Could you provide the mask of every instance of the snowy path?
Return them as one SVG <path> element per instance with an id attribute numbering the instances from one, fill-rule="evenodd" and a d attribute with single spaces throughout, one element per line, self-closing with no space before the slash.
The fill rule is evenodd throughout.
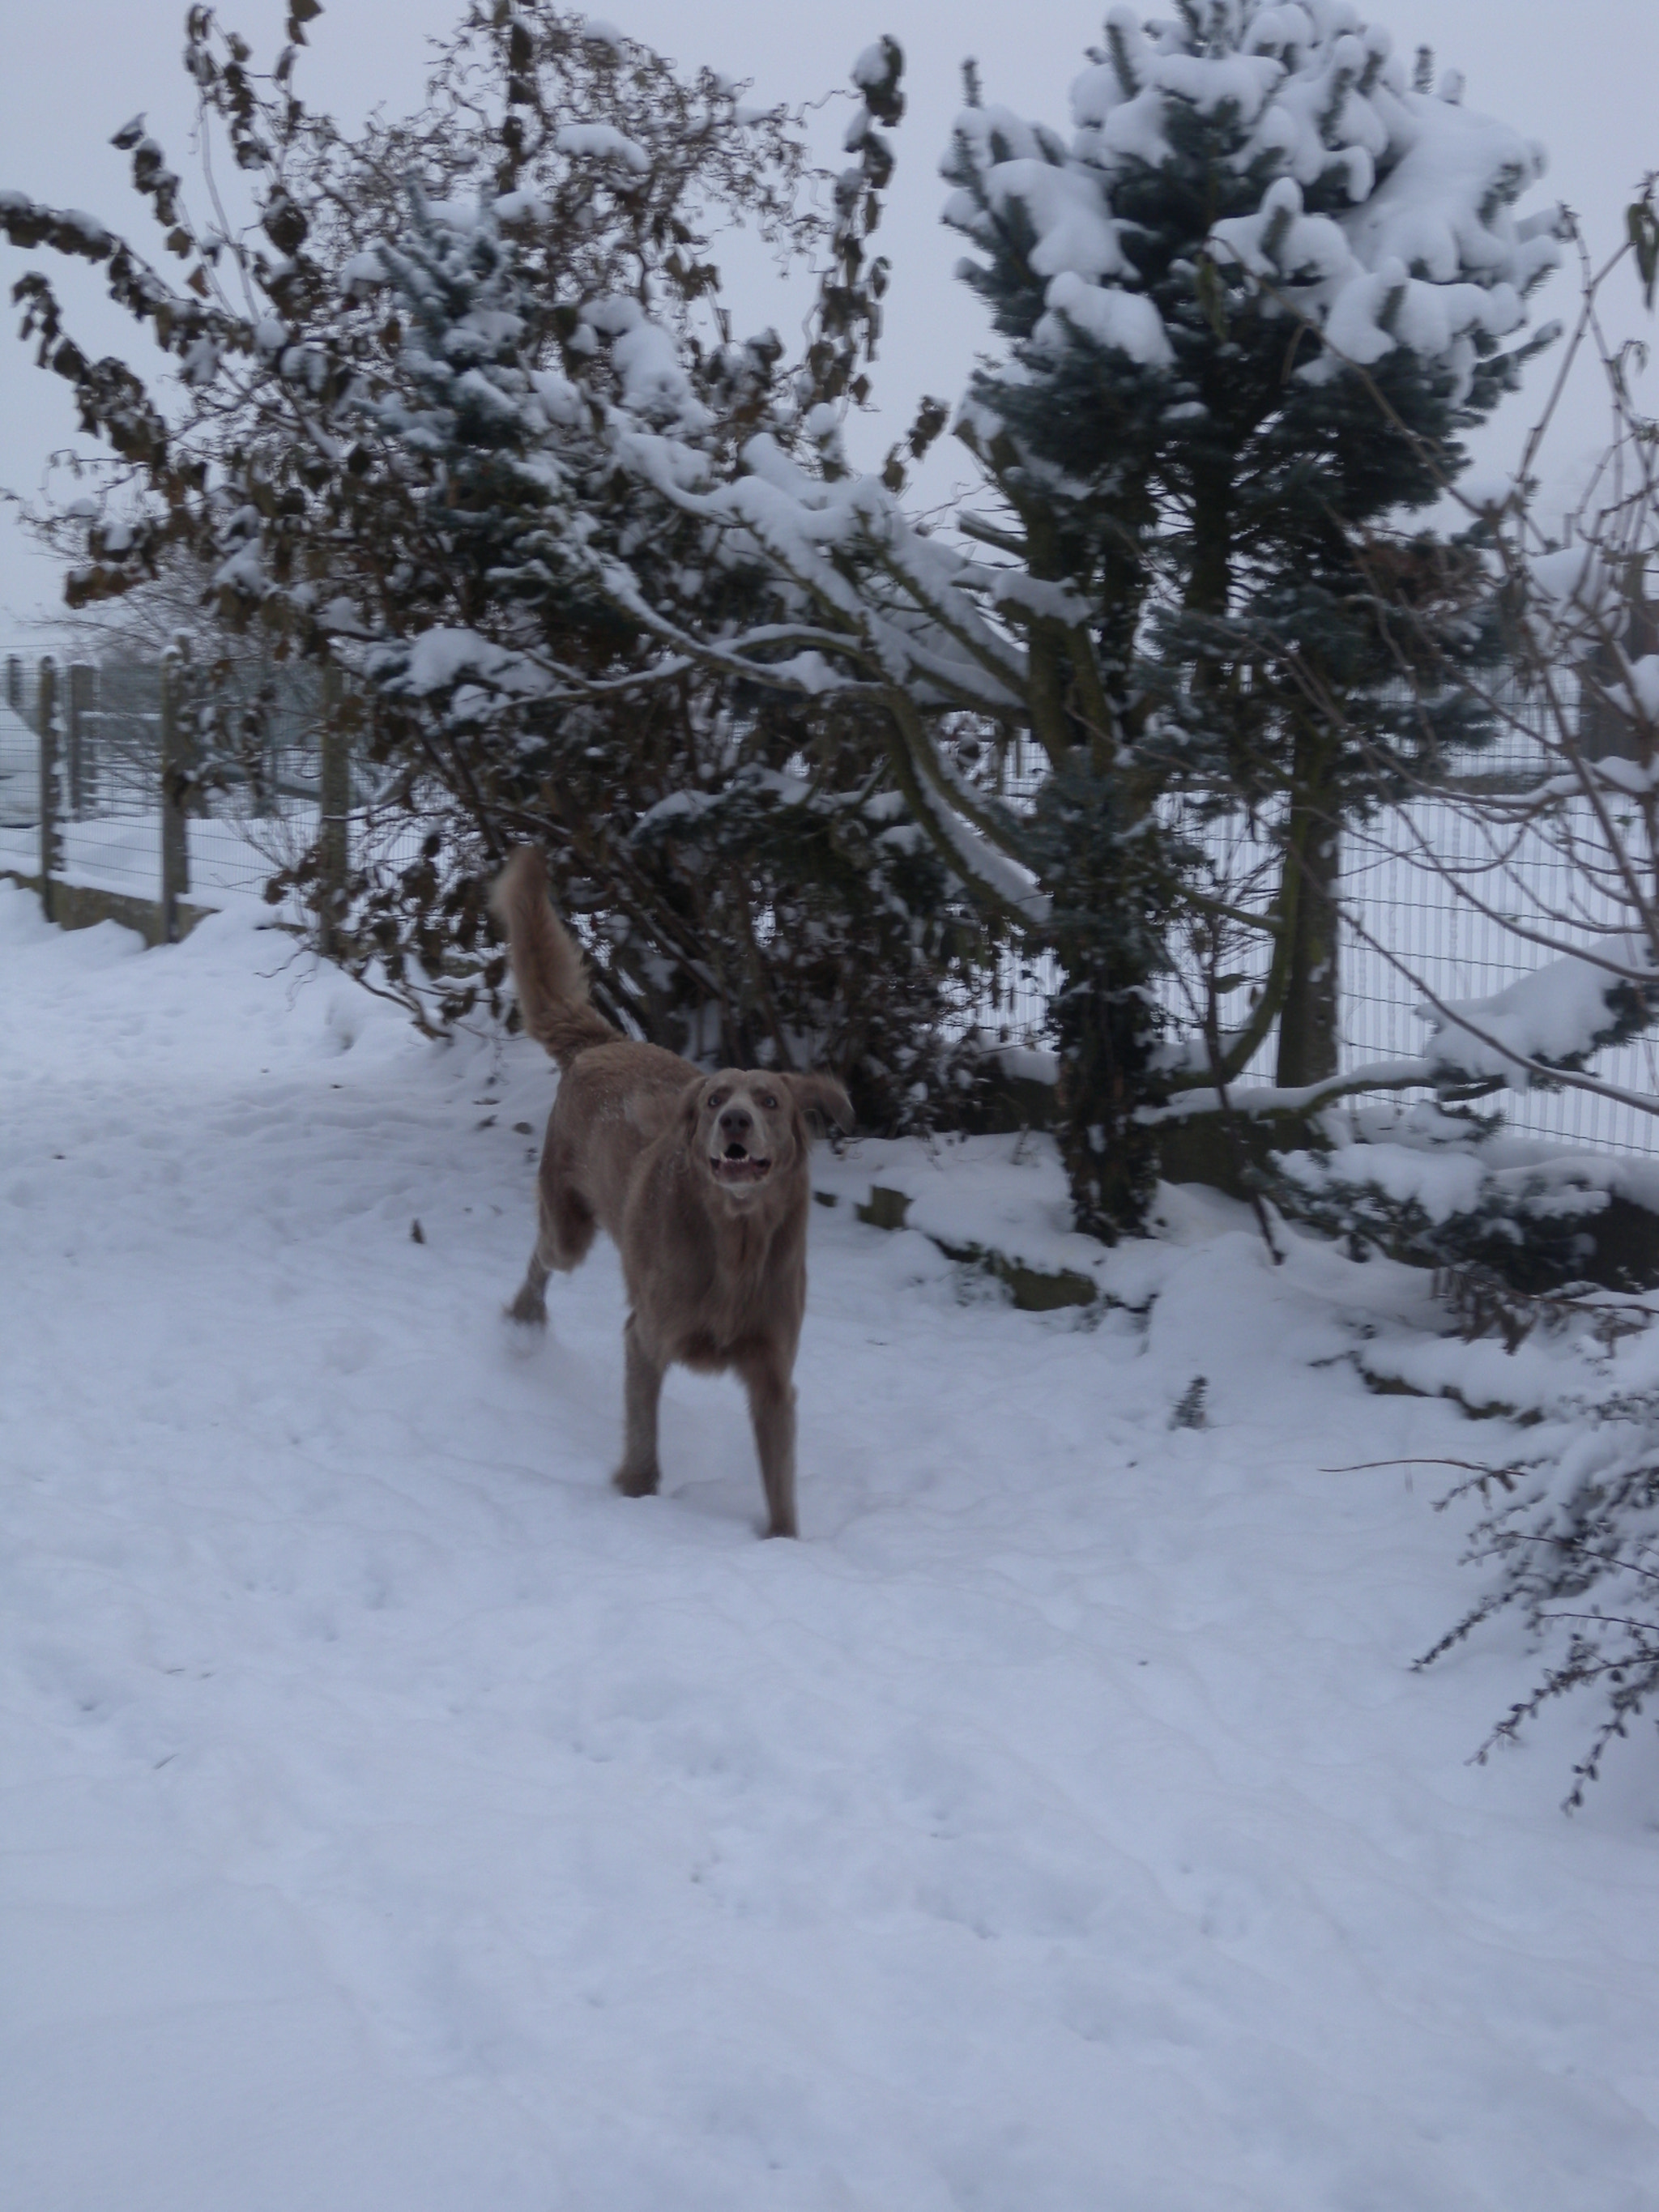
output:
<path id="1" fill-rule="evenodd" d="M 1559 1816 L 1570 1737 L 1473 1771 L 1464 1759 L 1521 1680 L 1502 1636 L 1423 1679 L 1406 1668 L 1468 1595 L 1431 1481 L 1319 1469 L 1385 1455 L 1468 1450 L 1473 1431 L 1442 1404 L 1369 1395 L 1341 1356 L 1366 1305 L 1422 1320 L 1409 1278 L 1304 1245 L 1278 1279 L 1231 1212 L 1171 1200 L 1172 1239 L 1114 1263 L 1154 1308 L 1088 1329 L 983 1297 L 923 1241 L 815 1208 L 811 1304 L 801 1368 L 803 1544 L 756 1542 L 759 1491 L 736 1389 L 675 1376 L 665 1404 L 666 1498 L 628 1505 L 604 1481 L 617 1443 L 620 1285 L 608 1251 L 555 1292 L 549 1340 L 525 1350 L 497 1317 L 530 1236 L 532 1145 L 551 1087 L 538 1054 L 424 1046 L 394 1012 L 336 980 L 275 975 L 287 945 L 228 915 L 155 954 L 111 927 L 63 937 L 0 884 L 0 2085 L 2 2212 L 1636 2212 L 1659 2201 L 1659 1778 L 1650 1731 L 1571 1824 Z M 1170 1407 L 1203 1372 L 1213 1425 L 1171 1430 Z"/>

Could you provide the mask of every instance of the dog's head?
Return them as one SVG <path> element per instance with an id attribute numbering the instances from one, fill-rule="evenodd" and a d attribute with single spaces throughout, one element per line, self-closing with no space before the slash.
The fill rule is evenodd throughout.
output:
<path id="1" fill-rule="evenodd" d="M 716 1186 L 742 1201 L 767 1187 L 805 1154 L 809 1137 L 806 1113 L 815 1113 L 822 1121 L 849 1132 L 854 1124 L 853 1110 L 843 1088 L 832 1078 L 820 1074 L 725 1070 L 689 1085 L 684 1108 L 689 1137 Z"/>

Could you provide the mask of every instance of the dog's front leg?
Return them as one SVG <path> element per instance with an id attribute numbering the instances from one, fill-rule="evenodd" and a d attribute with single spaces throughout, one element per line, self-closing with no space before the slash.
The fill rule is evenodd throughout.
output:
<path id="1" fill-rule="evenodd" d="M 649 1356 L 641 1341 L 636 1317 L 631 1312 L 625 1327 L 625 1439 L 623 1460 L 612 1480 L 623 1496 L 636 1497 L 656 1494 L 660 1481 L 658 1458 L 658 1413 L 664 1369 Z"/>
<path id="2" fill-rule="evenodd" d="M 769 1516 L 768 1536 L 793 1538 L 799 1534 L 795 1495 L 796 1393 L 787 1372 L 771 1361 L 758 1361 L 743 1369 Z"/>

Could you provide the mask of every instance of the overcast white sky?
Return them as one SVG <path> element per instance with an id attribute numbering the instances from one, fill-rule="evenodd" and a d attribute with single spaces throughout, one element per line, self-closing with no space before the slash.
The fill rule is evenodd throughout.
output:
<path id="1" fill-rule="evenodd" d="M 602 0 L 599 13 L 685 63 L 702 61 L 754 81 L 758 97 L 801 100 L 842 84 L 855 52 L 884 29 L 905 46 L 909 100 L 884 243 L 896 270 L 877 395 L 881 412 L 854 441 L 861 457 L 874 458 L 904 428 L 923 391 L 953 398 L 985 328 L 975 302 L 950 276 L 960 242 L 939 228 L 937 163 L 959 100 L 963 57 L 980 60 L 988 97 L 1066 128 L 1066 90 L 1104 9 L 1066 0 L 870 0 L 856 10 L 805 6 L 799 0 Z M 1545 143 L 1552 168 L 1537 198 L 1564 198 L 1610 250 L 1633 184 L 1659 161 L 1659 0 L 1379 0 L 1364 12 L 1391 30 L 1398 50 L 1426 42 L 1468 78 L 1467 100 Z M 8 21 L 6 68 L 0 82 L 0 185 L 128 227 L 137 207 L 109 136 L 141 108 L 191 186 L 189 90 L 179 64 L 185 0 L 46 0 Z M 380 101 L 396 112 L 418 98 L 427 39 L 455 19 L 463 0 L 332 0 L 313 26 L 301 92 L 345 121 Z M 49 452 L 72 441 L 69 387 L 35 369 L 28 349 L 0 331 L 0 488 L 33 493 Z M 6 514 L 0 517 L 0 629 L 13 630 L 58 605 L 58 578 Z M 232 0 L 220 11 L 268 62 L 282 40 L 283 0 Z M 78 330 L 98 349 L 114 349 L 126 335 L 81 278 L 60 277 Z M 1595 447 L 1597 421 L 1587 388 L 1553 449 L 1560 479 Z M 791 335 L 804 305 L 775 292 L 757 272 L 743 303 Z M 1522 397 L 1488 436 L 1492 460 L 1517 441 L 1529 404 Z M 0 283 L 9 289 L 29 258 L 0 246 Z M 942 496 L 954 469 L 947 441 L 927 489 Z M 1623 293 L 1626 328 L 1649 331 L 1632 282 Z M 1559 279 L 1542 313 L 1566 313 L 1569 288 Z M 135 242 L 153 252 L 153 239 L 135 225 Z"/>

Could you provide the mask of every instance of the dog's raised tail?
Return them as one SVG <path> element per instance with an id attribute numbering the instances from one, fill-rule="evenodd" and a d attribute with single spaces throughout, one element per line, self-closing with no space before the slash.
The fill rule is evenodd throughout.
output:
<path id="1" fill-rule="evenodd" d="M 617 1041 L 619 1034 L 591 1004 L 580 949 L 555 912 L 549 894 L 543 854 L 532 847 L 521 847 L 512 854 L 491 894 L 491 909 L 506 933 L 523 1025 L 563 1070 L 585 1048 Z"/>

